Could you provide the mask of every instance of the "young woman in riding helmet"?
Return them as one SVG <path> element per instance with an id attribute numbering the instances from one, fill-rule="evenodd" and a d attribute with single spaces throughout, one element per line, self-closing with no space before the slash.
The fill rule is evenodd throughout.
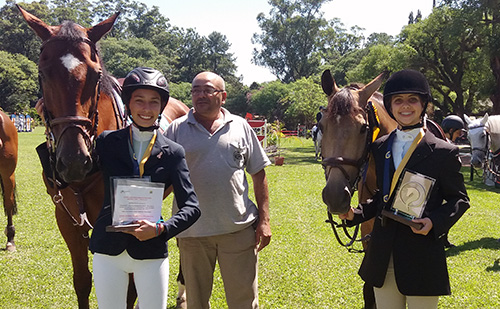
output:
<path id="1" fill-rule="evenodd" d="M 169 95 L 168 84 L 163 74 L 152 68 L 139 67 L 131 71 L 124 80 L 122 97 L 132 124 L 121 130 L 104 132 L 96 140 L 96 149 L 105 185 L 105 196 L 103 206 L 95 225 L 90 242 L 90 250 L 94 254 L 93 263 L 94 280 L 99 308 L 125 308 L 129 276 L 132 272 L 141 308 L 150 308 L 165 309 L 167 304 L 169 263 L 167 241 L 192 225 L 200 216 L 197 198 L 190 180 L 183 148 L 157 132 L 159 118 L 168 101 Z M 107 227 L 112 225 L 112 182 L 113 177 L 144 178 L 148 181 L 165 184 L 164 198 L 167 194 L 167 189 L 172 186 L 180 210 L 164 222 L 160 217 L 157 223 L 146 220 L 136 220 L 133 225 L 117 231 L 108 231 Z"/>
<path id="2" fill-rule="evenodd" d="M 442 122 L 441 126 L 446 136 L 449 141 L 454 142 L 459 138 L 462 136 L 465 126 L 463 121 L 459 116 L 455 115 L 448 115 Z"/>
<path id="3" fill-rule="evenodd" d="M 460 170 L 461 164 L 458 158 L 458 149 L 451 144 L 428 133 L 424 124 L 426 107 L 431 98 L 430 88 L 422 73 L 412 70 L 402 70 L 391 75 L 384 88 L 384 105 L 391 117 L 398 122 L 398 128 L 389 134 L 380 138 L 373 143 L 371 152 L 376 164 L 377 182 L 379 191 L 370 202 L 339 216 L 351 226 L 375 217 L 375 221 L 368 248 L 359 271 L 360 275 L 365 282 L 374 287 L 377 308 L 426 308 L 437 308 L 438 296 L 451 294 L 444 245 L 441 238 L 469 207 L 469 201 Z M 427 200 L 422 216 L 408 217 L 386 216 L 387 212 L 394 214 L 393 204 L 397 194 L 407 207 L 414 207 L 413 201 L 420 199 Z M 406 171 L 420 174 L 426 179 L 434 179 L 434 184 L 429 190 L 405 190 L 397 185 Z M 419 177 L 414 183 L 407 183 L 418 189 L 422 181 Z M 410 221 L 419 225 L 410 227 Z"/>

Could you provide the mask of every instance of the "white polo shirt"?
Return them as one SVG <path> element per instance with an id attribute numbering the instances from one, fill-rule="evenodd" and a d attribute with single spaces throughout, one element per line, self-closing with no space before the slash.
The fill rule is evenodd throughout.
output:
<path id="1" fill-rule="evenodd" d="M 245 119 L 232 114 L 223 107 L 224 121 L 220 128 L 212 134 L 195 120 L 192 108 L 187 115 L 173 121 L 165 133 L 168 138 L 182 145 L 185 151 L 191 179 L 200 204 L 201 216 L 196 223 L 176 237 L 204 237 L 232 233 L 243 229 L 254 223 L 258 216 L 258 209 L 248 196 L 248 184 L 245 173 L 245 169 L 251 176 L 271 164 L 256 135 Z M 173 211 L 178 211 L 174 198 Z"/>

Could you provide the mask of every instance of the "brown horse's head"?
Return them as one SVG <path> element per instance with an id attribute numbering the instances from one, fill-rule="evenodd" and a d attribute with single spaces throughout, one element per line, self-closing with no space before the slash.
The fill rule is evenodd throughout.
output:
<path id="1" fill-rule="evenodd" d="M 366 108 L 368 101 L 372 101 L 378 111 L 382 111 L 384 119 L 388 118 L 382 103 L 382 95 L 376 91 L 381 85 L 385 75 L 381 74 L 365 86 L 354 84 L 342 89 L 338 88 L 329 70 L 325 70 L 322 76 L 322 88 L 328 96 L 328 105 L 327 110 L 320 123 L 323 134 L 321 151 L 325 168 L 326 184 L 322 193 L 323 201 L 328 207 L 328 211 L 335 214 L 346 213 L 349 209 L 351 199 L 361 167 L 366 162 L 369 143 L 372 138 L 370 125 Z"/>
<path id="2" fill-rule="evenodd" d="M 93 168 L 92 151 L 93 139 L 97 131 L 97 108 L 103 71 L 103 67 L 95 45 L 98 40 L 111 29 L 117 17 L 118 13 L 91 28 L 85 28 L 72 22 L 66 21 L 57 26 L 49 26 L 41 20 L 18 6 L 24 18 L 42 41 L 41 52 L 38 65 L 40 85 L 42 89 L 44 102 L 44 114 L 47 132 L 50 136 L 49 140 L 56 159 L 55 168 L 60 177 L 67 183 L 82 181 Z"/>

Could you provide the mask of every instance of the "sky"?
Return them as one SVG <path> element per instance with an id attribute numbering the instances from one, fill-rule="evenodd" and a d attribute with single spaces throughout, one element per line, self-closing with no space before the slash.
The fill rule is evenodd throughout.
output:
<path id="1" fill-rule="evenodd" d="M 254 33 L 261 33 L 256 18 L 259 13 L 264 13 L 268 18 L 271 7 L 266 0 L 136 0 L 144 3 L 149 7 L 158 6 L 162 14 L 170 20 L 171 25 L 183 28 L 194 28 L 200 35 L 207 36 L 214 31 L 219 32 L 226 36 L 228 41 L 231 45 L 229 52 L 233 54 L 236 59 L 237 71 L 237 76 L 242 75 L 244 84 L 249 85 L 254 81 L 259 82 L 271 81 L 276 79 L 267 68 L 255 65 L 251 63 L 253 49 L 260 46 L 251 44 L 251 39 Z M 425 19 L 432 10 L 432 0 L 381 0 L 377 1 L 369 0 L 333 0 L 323 5 L 322 10 L 326 19 L 340 18 L 346 29 L 356 25 L 366 30 L 362 32 L 366 38 L 373 32 L 384 32 L 393 36 L 399 34 L 403 26 L 407 24 L 409 15 L 412 10 L 415 16 L 419 9 Z M 0 6 L 5 5 L 5 0 L 0 0 Z"/>

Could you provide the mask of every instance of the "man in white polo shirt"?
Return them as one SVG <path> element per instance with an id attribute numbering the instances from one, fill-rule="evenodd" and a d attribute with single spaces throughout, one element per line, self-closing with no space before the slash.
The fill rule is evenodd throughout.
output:
<path id="1" fill-rule="evenodd" d="M 195 77 L 192 84 L 192 99 L 193 107 L 187 115 L 176 120 L 170 125 L 165 134 L 171 139 L 184 147 L 191 178 L 200 203 L 200 208 L 203 214 L 191 228 L 178 235 L 182 269 L 186 284 L 187 303 L 190 309 L 208 308 L 213 284 L 213 274 L 216 262 L 218 261 L 225 289 L 228 308 L 258 308 L 257 273 L 257 253 L 269 244 L 271 236 L 267 180 L 264 168 L 271 164 L 253 130 L 243 118 L 233 115 L 222 106 L 226 101 L 225 81 L 218 75 L 211 72 L 202 72 Z M 248 185 L 245 174 L 245 168 L 252 178 L 256 204 L 251 201 L 248 195 Z M 175 201 L 172 209 L 176 209 Z"/>

